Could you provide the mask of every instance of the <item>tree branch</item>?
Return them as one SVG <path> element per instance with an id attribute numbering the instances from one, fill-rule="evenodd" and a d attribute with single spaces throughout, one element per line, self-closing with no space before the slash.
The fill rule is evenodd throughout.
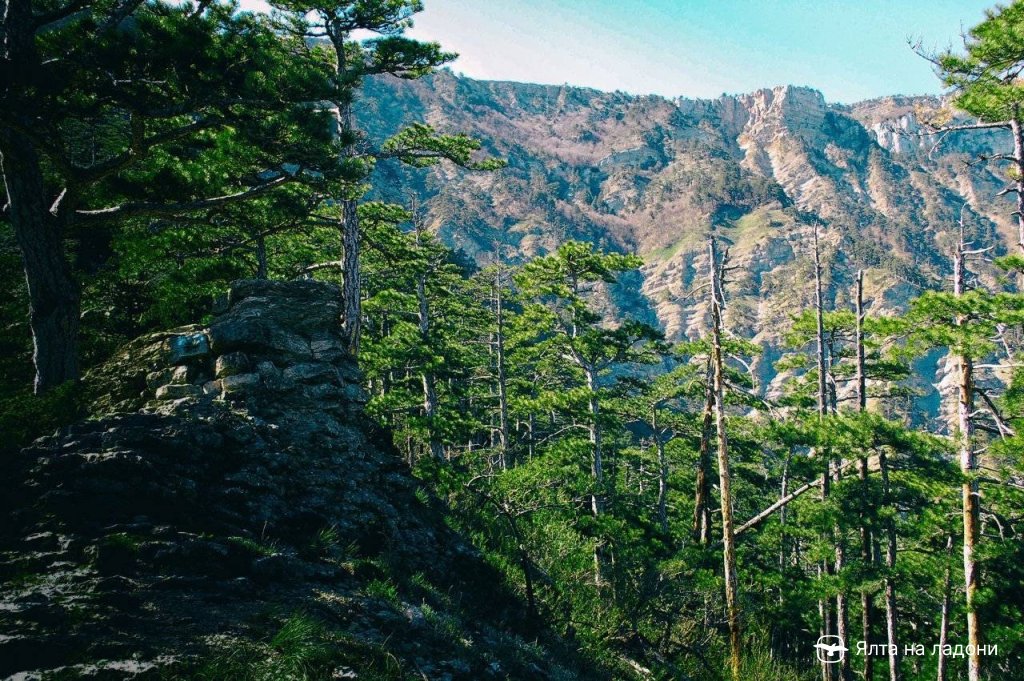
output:
<path id="1" fill-rule="evenodd" d="M 734 535 L 737 536 L 761 523 L 775 512 L 782 508 L 792 501 L 806 492 L 822 484 L 822 480 L 820 477 L 794 490 L 751 518 L 735 529 Z M 841 466 L 839 472 L 843 472 L 854 464 L 859 462 L 859 459 L 854 459 Z"/>
<path id="2" fill-rule="evenodd" d="M 122 153 L 108 160 L 90 167 L 82 168 L 75 180 L 80 183 L 90 183 L 100 180 L 138 160 L 146 157 L 155 147 L 184 138 L 196 132 L 212 127 L 216 123 L 208 118 L 161 133 L 153 135 L 147 138 L 143 137 L 144 131 L 141 126 L 137 131 L 133 131 L 133 140 L 130 147 Z"/>
<path id="3" fill-rule="evenodd" d="M 237 193 L 193 201 L 170 204 L 163 204 L 148 202 L 131 203 L 100 209 L 76 211 L 76 216 L 88 222 L 119 218 L 144 216 L 163 217 L 172 217 L 177 215 L 200 211 L 245 200 L 265 193 L 271 190 L 292 182 L 297 181 L 299 172 L 291 174 L 280 175 L 274 179 Z"/>

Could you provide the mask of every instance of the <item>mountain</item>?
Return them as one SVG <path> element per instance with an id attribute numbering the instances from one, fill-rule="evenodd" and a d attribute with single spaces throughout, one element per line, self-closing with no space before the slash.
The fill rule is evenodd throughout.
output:
<path id="1" fill-rule="evenodd" d="M 509 160 L 507 169 L 492 173 L 468 172 L 445 165 L 417 171 L 382 163 L 377 186 L 403 188 L 379 193 L 376 198 L 417 199 L 431 228 L 448 244 L 485 263 L 500 242 L 519 259 L 550 251 L 566 239 L 582 239 L 613 249 L 639 253 L 646 263 L 639 277 L 629 278 L 608 295 L 608 312 L 656 321 L 671 339 L 695 338 L 706 328 L 701 283 L 705 274 L 707 233 L 713 228 L 731 247 L 726 318 L 730 331 L 758 340 L 766 351 L 756 370 L 769 393 L 775 374 L 771 367 L 790 316 L 811 304 L 810 259 L 812 224 L 820 224 L 827 305 L 848 308 L 855 271 L 865 269 L 866 297 L 874 311 L 896 310 L 921 289 L 948 285 L 951 239 L 962 213 L 971 237 L 1002 252 L 1016 239 L 1008 202 L 995 197 L 1003 186 L 996 170 L 974 163 L 979 155 L 1008 150 L 1010 136 L 998 130 L 939 138 L 922 134 L 914 112 L 937 112 L 944 103 L 935 97 L 887 97 L 849 105 L 830 104 L 814 89 L 786 86 L 706 100 L 607 93 L 585 88 L 474 80 L 443 71 L 416 82 L 381 79 L 368 82 L 358 108 L 360 124 L 370 137 L 381 140 L 409 122 L 424 121 L 445 132 L 465 132 L 484 141 L 486 151 Z"/>

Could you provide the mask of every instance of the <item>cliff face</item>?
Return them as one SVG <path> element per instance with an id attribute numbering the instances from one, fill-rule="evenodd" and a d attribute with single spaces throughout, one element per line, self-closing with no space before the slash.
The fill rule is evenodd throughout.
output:
<path id="1" fill-rule="evenodd" d="M 526 609 L 468 543 L 447 528 L 435 502 L 422 492 L 386 439 L 363 417 L 360 378 L 337 333 L 339 291 L 330 285 L 303 281 L 284 283 L 237 282 L 213 323 L 140 338 L 87 379 L 104 416 L 73 425 L 25 450 L 0 479 L 0 502 L 5 520 L 0 537 L 0 678 L 120 678 L 151 674 L 163 678 L 303 678 L 302 669 L 316 678 L 590 678 L 598 672 L 577 670 L 572 655 L 543 644 L 544 634 L 528 621 Z"/>
<path id="2" fill-rule="evenodd" d="M 509 168 L 493 174 L 468 173 L 447 167 L 415 172 L 383 164 L 381 186 L 405 187 L 395 200 L 417 192 L 432 227 L 450 244 L 485 263 L 497 242 L 507 244 L 523 258 L 549 251 L 567 238 L 582 239 L 611 248 L 640 253 L 646 261 L 642 276 L 613 291 L 614 312 L 657 321 L 671 338 L 694 337 L 706 330 L 705 305 L 693 288 L 706 276 L 705 238 L 712 227 L 730 246 L 734 274 L 726 286 L 730 302 L 726 320 L 734 331 L 755 337 L 765 346 L 767 359 L 776 356 L 787 318 L 810 305 L 810 224 L 821 223 L 828 304 L 848 308 L 855 270 L 866 269 L 868 303 L 876 312 L 896 310 L 921 289 L 948 285 L 950 237 L 965 204 L 968 227 L 976 241 L 1004 248 L 1013 232 L 1010 206 L 995 196 L 1004 184 L 995 168 L 963 164 L 981 153 L 1007 150 L 1010 136 L 998 131 L 937 139 L 919 134 L 914 111 L 933 111 L 942 105 L 936 98 L 890 97 L 849 106 L 829 105 L 817 90 L 788 86 L 710 100 L 637 97 L 578 88 L 478 81 L 441 73 L 419 82 L 377 80 L 369 83 L 359 107 L 362 125 L 371 137 L 381 138 L 409 121 L 424 120 L 444 131 L 464 131 L 485 141 L 489 151 L 509 159 Z M 770 391 L 774 373 L 766 359 L 760 368 L 764 388 Z"/>

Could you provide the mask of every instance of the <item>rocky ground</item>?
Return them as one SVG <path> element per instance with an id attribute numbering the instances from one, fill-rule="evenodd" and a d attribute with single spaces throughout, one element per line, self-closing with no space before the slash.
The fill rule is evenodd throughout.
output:
<path id="1" fill-rule="evenodd" d="M 602 677 L 576 660 L 565 645 L 530 622 L 521 603 L 468 543 L 445 526 L 438 503 L 422 490 L 382 434 L 363 416 L 360 378 L 337 333 L 338 290 L 323 282 L 237 282 L 209 327 L 191 327 L 139 339 L 86 379 L 98 415 L 40 440 L 4 465 L 0 486 L 0 679 L 110 678 L 565 679 Z"/>

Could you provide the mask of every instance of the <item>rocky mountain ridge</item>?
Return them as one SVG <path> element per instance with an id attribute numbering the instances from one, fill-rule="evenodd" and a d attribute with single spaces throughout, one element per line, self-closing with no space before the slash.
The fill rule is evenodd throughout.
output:
<path id="1" fill-rule="evenodd" d="M 520 259 L 550 251 L 569 238 L 640 254 L 646 262 L 640 277 L 626 280 L 609 297 L 608 311 L 613 318 L 628 314 L 659 323 L 670 339 L 698 337 L 706 329 L 705 306 L 697 289 L 706 273 L 706 236 L 712 229 L 729 245 L 733 274 L 726 287 L 730 302 L 726 317 L 732 331 L 757 339 L 767 350 L 759 368 L 763 388 L 770 391 L 775 374 L 771 367 L 789 317 L 810 305 L 809 262 L 812 223 L 820 225 L 829 306 L 849 307 L 854 272 L 865 268 L 869 304 L 878 311 L 898 309 L 920 290 L 948 285 L 950 238 L 963 210 L 972 238 L 1004 252 L 1013 232 L 1009 204 L 995 197 L 1004 184 L 1000 169 L 969 162 L 1010 145 L 1008 133 L 992 131 L 938 137 L 924 134 L 916 114 L 929 116 L 943 107 L 936 97 L 887 97 L 849 105 L 830 104 L 813 88 L 786 86 L 706 100 L 606 93 L 586 88 L 478 81 L 443 72 L 414 83 L 381 78 L 367 84 L 359 108 L 361 124 L 371 138 L 382 138 L 410 121 L 423 120 L 446 132 L 466 132 L 484 141 L 486 150 L 509 160 L 506 170 L 480 174 L 442 166 L 419 172 L 382 164 L 380 186 L 404 187 L 377 197 L 402 199 L 415 194 L 431 226 L 448 244 L 485 263 L 499 244 Z"/>

